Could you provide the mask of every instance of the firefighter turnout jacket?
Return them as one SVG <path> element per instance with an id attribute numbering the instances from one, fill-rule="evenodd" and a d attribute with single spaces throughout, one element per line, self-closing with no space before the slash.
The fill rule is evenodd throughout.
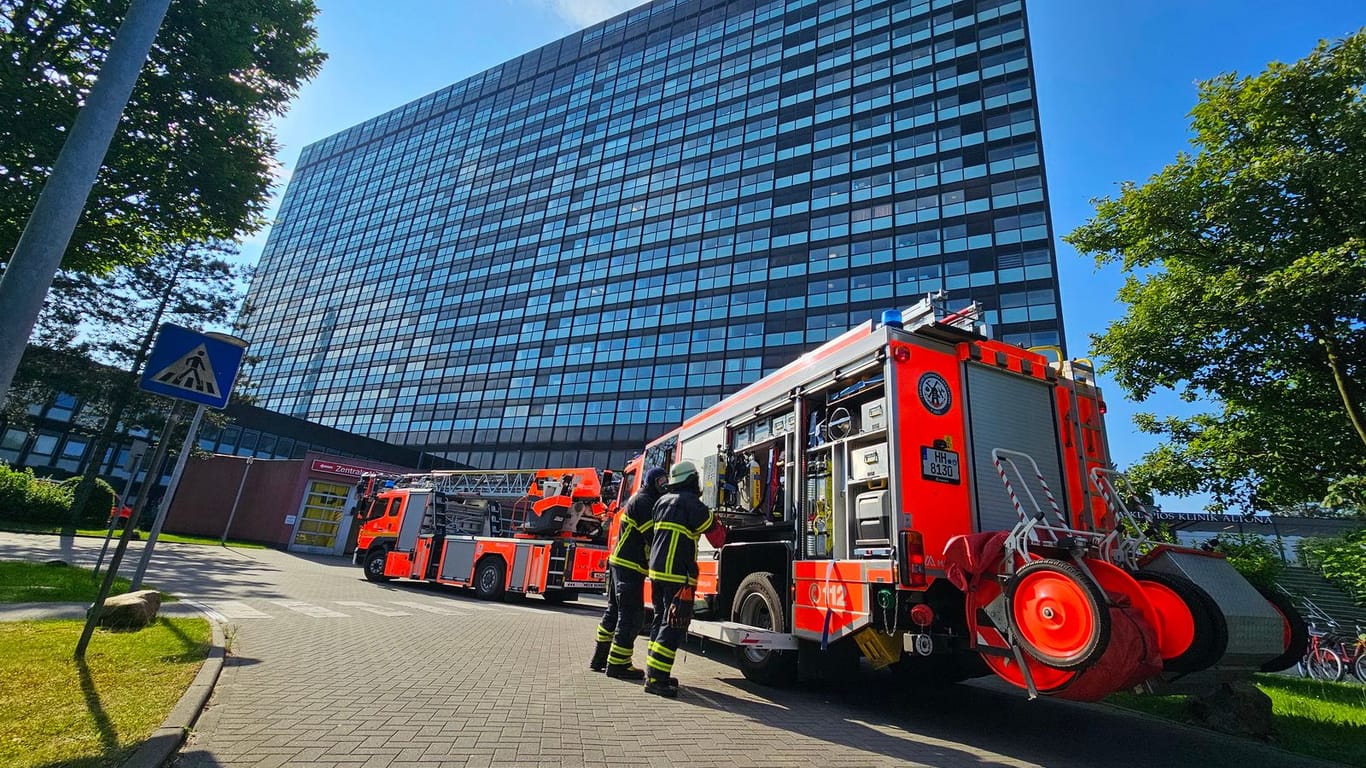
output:
<path id="1" fill-rule="evenodd" d="M 701 501 L 697 493 L 691 490 L 684 489 L 663 495 L 654 505 L 653 536 L 649 557 L 649 576 L 652 581 L 693 586 L 697 584 L 697 544 L 698 538 L 718 524 L 714 515 Z"/>
<path id="2" fill-rule="evenodd" d="M 618 516 L 618 527 L 614 543 L 610 550 L 609 563 L 614 566 L 640 574 L 641 579 L 648 574 L 647 559 L 653 525 L 653 509 L 660 497 L 647 485 L 630 498 Z"/>

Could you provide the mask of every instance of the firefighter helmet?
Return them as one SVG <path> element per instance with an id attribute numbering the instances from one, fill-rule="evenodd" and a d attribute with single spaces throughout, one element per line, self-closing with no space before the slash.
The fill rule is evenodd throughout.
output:
<path id="1" fill-rule="evenodd" d="M 691 478 L 696 477 L 698 473 L 694 462 L 684 460 L 676 464 L 670 469 L 669 476 L 669 485 L 678 485 L 686 482 Z"/>
<path id="2" fill-rule="evenodd" d="M 662 488 L 666 483 L 668 474 L 663 468 L 657 467 L 653 467 L 646 472 L 642 484 L 642 488 L 657 494 L 661 492 Z"/>

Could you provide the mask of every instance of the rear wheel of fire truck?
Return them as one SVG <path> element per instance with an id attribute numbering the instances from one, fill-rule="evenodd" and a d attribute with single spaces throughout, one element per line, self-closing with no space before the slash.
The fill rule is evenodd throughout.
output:
<path id="1" fill-rule="evenodd" d="M 1021 689 L 1028 687 L 1025 672 L 1008 651 L 1003 653 L 1003 639 L 1000 634 L 1002 630 L 994 625 L 984 609 L 993 604 L 1002 596 L 1001 584 L 994 579 L 984 579 L 975 591 L 968 593 L 965 605 L 968 633 L 972 637 L 990 636 L 1000 641 L 980 651 L 980 658 L 984 666 L 1004 680 Z M 1022 652 L 1020 656 L 1028 672 L 1028 676 L 1040 694 L 1052 694 L 1064 689 L 1079 673 L 1075 671 L 1060 670 L 1044 664 Z"/>
<path id="2" fill-rule="evenodd" d="M 567 590 L 552 589 L 542 593 L 542 597 L 545 602 L 552 604 L 561 604 L 578 600 L 578 593 L 572 590 Z"/>
<path id="3" fill-rule="evenodd" d="M 363 563 L 363 569 L 366 580 L 379 583 L 391 581 L 392 577 L 386 576 L 384 572 L 388 549 L 380 547 L 368 550 Z"/>
<path id="4" fill-rule="evenodd" d="M 506 566 L 500 557 L 490 555 L 483 558 L 479 563 L 475 571 L 474 587 L 476 596 L 485 600 L 500 600 L 504 596 L 506 579 Z"/>
<path id="5" fill-rule="evenodd" d="M 1096 585 L 1073 565 L 1057 559 L 1044 559 L 1031 562 L 1020 568 L 1005 585 L 1010 603 L 1009 620 L 1013 634 L 1026 654 L 1051 667 L 1061 670 L 1080 669 L 1098 658 L 1107 645 L 1110 632 L 1110 619 L 1104 596 Z"/>
<path id="6" fill-rule="evenodd" d="M 1211 597 L 1194 583 L 1184 577 L 1155 571 L 1138 571 L 1131 574 L 1140 584 L 1148 598 L 1161 617 L 1158 640 L 1164 671 L 1179 674 L 1190 673 L 1208 668 L 1222 657 L 1227 644 L 1227 629 L 1221 612 Z"/>
<path id="7" fill-rule="evenodd" d="M 769 572 L 755 572 L 745 577 L 740 584 L 733 601 L 732 620 L 738 623 L 776 632 L 786 632 L 785 619 L 786 614 L 773 574 Z M 737 664 L 746 678 L 758 683 L 777 686 L 791 683 L 796 679 L 797 663 L 796 653 L 790 652 L 736 647 Z"/>
<path id="8" fill-rule="evenodd" d="M 1302 659 L 1308 646 L 1308 632 L 1305 623 L 1291 600 L 1283 592 L 1254 585 L 1261 594 L 1281 616 L 1283 627 L 1282 643 L 1285 650 L 1281 655 L 1264 663 L 1260 668 L 1262 672 L 1277 672 L 1288 669 Z M 1362 665 L 1365 654 L 1357 660 L 1358 677 L 1362 679 L 1360 673 L 1366 670 Z"/>

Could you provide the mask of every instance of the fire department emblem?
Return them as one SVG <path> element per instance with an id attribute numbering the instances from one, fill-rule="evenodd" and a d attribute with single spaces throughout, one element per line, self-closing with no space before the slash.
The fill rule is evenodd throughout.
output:
<path id="1" fill-rule="evenodd" d="M 946 381 L 942 376 L 934 372 L 926 372 L 919 378 L 918 391 L 919 398 L 924 408 L 935 415 L 943 415 L 947 413 L 952 403 L 952 396 Z"/>

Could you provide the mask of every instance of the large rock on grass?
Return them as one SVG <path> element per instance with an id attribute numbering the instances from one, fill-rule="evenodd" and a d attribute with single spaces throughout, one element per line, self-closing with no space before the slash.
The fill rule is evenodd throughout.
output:
<path id="1" fill-rule="evenodd" d="M 147 589 L 107 598 L 97 622 L 98 625 L 117 629 L 140 629 L 154 621 L 161 603 L 159 591 Z"/>
<path id="2" fill-rule="evenodd" d="M 1273 736 L 1273 722 L 1272 701 L 1268 695 L 1245 679 L 1221 684 L 1211 692 L 1190 697 L 1187 704 L 1188 714 L 1196 723 L 1216 731 L 1267 740 Z"/>

